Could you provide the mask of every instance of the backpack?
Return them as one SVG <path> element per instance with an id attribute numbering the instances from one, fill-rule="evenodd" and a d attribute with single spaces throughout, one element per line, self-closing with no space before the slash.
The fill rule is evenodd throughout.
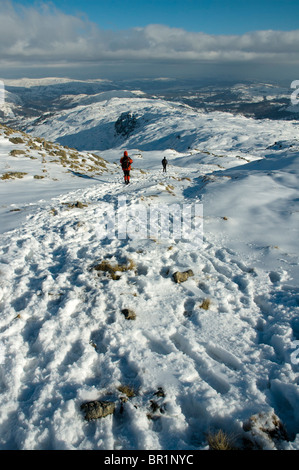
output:
<path id="1" fill-rule="evenodd" d="M 128 156 L 124 156 L 122 160 L 122 166 L 123 170 L 128 170 L 130 166 L 130 158 Z"/>

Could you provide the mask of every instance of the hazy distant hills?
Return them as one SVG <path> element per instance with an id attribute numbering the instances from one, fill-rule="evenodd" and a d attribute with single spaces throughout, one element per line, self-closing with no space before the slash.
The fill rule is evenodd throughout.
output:
<path id="1" fill-rule="evenodd" d="M 212 84 L 163 78 L 155 80 L 135 80 L 116 82 L 105 80 L 89 80 L 85 81 L 57 78 L 45 79 L 31 79 L 9 80 L 5 83 L 6 99 L 5 104 L 0 107 L 0 117 L 2 123 L 43 138 L 82 150 L 104 150 L 117 147 L 126 146 L 143 150 L 173 148 L 178 151 L 196 147 L 203 137 L 199 135 L 199 130 L 207 125 L 207 114 L 228 113 L 241 118 L 245 116 L 253 119 L 284 120 L 298 120 L 298 108 L 291 103 L 291 88 L 263 83 Z"/>

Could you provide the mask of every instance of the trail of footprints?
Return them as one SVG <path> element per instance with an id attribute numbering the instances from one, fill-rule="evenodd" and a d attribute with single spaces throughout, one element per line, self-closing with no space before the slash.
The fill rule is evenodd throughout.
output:
<path id="1" fill-rule="evenodd" d="M 36 277 L 36 269 L 26 267 L 32 257 L 32 264 L 39 261 L 29 252 L 23 259 L 23 265 L 16 266 L 13 286 L 17 288 L 20 282 L 18 278 L 26 269 L 27 275 L 27 292 L 22 285 L 20 296 L 14 302 L 13 306 L 17 315 L 31 305 L 34 314 L 22 332 L 24 343 L 28 344 L 27 357 L 27 364 L 24 370 L 23 382 L 19 390 L 19 401 L 32 401 L 37 399 L 34 390 L 27 386 L 36 380 L 36 365 L 42 382 L 43 370 L 53 370 L 56 366 L 59 373 L 63 375 L 78 361 L 83 353 L 82 337 L 70 337 L 70 346 L 61 349 L 59 363 L 55 352 L 49 347 L 49 352 L 40 358 L 39 341 L 45 321 L 53 322 L 55 317 L 65 319 L 60 321 L 59 325 L 51 330 L 53 334 L 59 335 L 59 328 L 66 332 L 66 322 L 73 322 L 75 329 L 76 317 L 80 309 L 70 294 L 74 285 L 78 287 L 78 291 L 95 298 L 94 303 L 102 313 L 99 319 L 99 328 L 88 331 L 88 317 L 92 312 L 85 312 L 87 327 L 83 339 L 96 349 L 99 356 L 99 368 L 103 367 L 101 378 L 94 381 L 100 381 L 100 388 L 108 387 L 111 379 L 112 365 L 105 363 L 105 356 L 110 354 L 110 361 L 119 357 L 119 376 L 115 375 L 114 380 L 134 383 L 136 387 L 146 387 L 140 375 L 141 366 L 129 353 L 129 347 L 120 346 L 109 337 L 109 326 L 119 321 L 113 307 L 117 300 L 114 293 L 105 305 L 98 299 L 96 291 L 91 282 L 88 286 L 79 278 L 82 271 L 81 262 L 85 260 L 84 268 L 91 253 L 85 246 L 78 247 L 77 259 L 70 259 L 67 247 L 67 233 L 64 229 L 63 212 L 54 225 L 55 237 L 51 242 L 53 267 L 47 265 L 48 259 L 40 260 L 45 264 Z M 139 340 L 141 350 L 146 340 L 152 356 L 153 366 L 160 363 L 157 358 L 169 355 L 173 352 L 182 356 L 196 372 L 199 382 L 203 382 L 217 393 L 224 396 L 236 385 L 243 367 L 241 360 L 224 348 L 211 342 L 202 342 L 200 334 L 200 321 L 193 317 L 198 296 L 206 295 L 216 298 L 219 307 L 224 311 L 229 308 L 237 309 L 241 306 L 244 310 L 244 318 L 246 312 L 251 313 L 253 307 L 259 312 L 266 308 L 261 296 L 256 296 L 255 287 L 257 273 L 234 258 L 234 253 L 224 248 L 218 249 L 206 242 L 204 248 L 200 253 L 194 253 L 193 262 L 200 266 L 203 279 L 199 280 L 198 285 L 178 286 L 186 298 L 185 303 L 186 314 L 177 325 L 175 332 L 163 339 L 141 328 L 140 335 L 134 336 L 134 342 Z M 137 432 L 131 432 L 131 442 L 123 443 L 123 427 L 132 427 L 133 413 L 140 412 L 141 404 L 151 416 L 151 430 L 158 434 L 161 424 L 157 418 L 167 414 L 167 407 L 164 403 L 166 391 L 160 391 L 160 397 L 150 398 L 149 392 L 139 399 L 135 408 L 129 403 L 124 407 L 124 411 L 114 421 L 113 435 L 119 436 L 118 446 L 138 446 Z M 42 302 L 44 317 L 43 319 L 33 298 L 33 292 L 40 291 L 47 283 L 52 289 L 52 295 L 48 295 L 48 300 Z M 66 287 L 65 291 L 67 303 L 63 299 L 63 293 L 57 291 L 55 296 L 55 279 L 63 275 L 65 265 L 69 266 L 73 263 L 72 273 L 65 273 Z M 217 296 L 219 284 L 230 300 L 225 308 Z M 184 322 L 189 322 L 189 335 L 193 321 L 193 342 L 189 341 L 184 334 Z M 280 275 L 272 271 L 269 276 L 269 283 L 275 284 L 280 281 Z M 137 298 L 144 295 L 142 279 L 135 286 L 137 293 Z M 179 256 L 176 250 L 167 261 L 175 266 Z M 146 277 L 148 267 L 140 262 L 140 273 Z M 45 218 L 39 222 L 44 224 L 45 233 L 49 225 Z M 52 285 L 47 277 L 50 273 L 52 277 Z M 37 242 L 32 242 L 33 252 Z M 23 244 L 30 243 L 25 237 Z M 23 241 L 19 241 L 20 249 Z M 51 337 L 47 341 L 50 346 Z M 129 422 L 124 419 L 129 416 Z"/>
<path id="2" fill-rule="evenodd" d="M 182 355 L 184 359 L 196 373 L 193 380 L 198 382 L 205 395 L 208 387 L 223 396 L 229 393 L 232 386 L 237 386 L 243 367 L 242 361 L 223 347 L 210 343 L 202 342 L 200 338 L 200 328 L 194 322 L 194 338 L 190 343 L 190 325 L 188 326 L 189 336 L 184 335 L 184 324 L 185 320 L 192 322 L 193 311 L 196 303 L 196 294 L 202 294 L 202 290 L 195 287 L 188 293 L 181 285 L 182 295 L 186 295 L 185 307 L 189 312 L 189 316 L 182 317 L 182 323 L 178 323 L 176 332 L 160 339 L 158 334 L 141 329 L 140 342 L 140 349 L 144 349 L 144 337 L 147 341 L 147 346 L 152 355 L 151 361 L 152 367 L 159 367 L 161 363 L 161 356 L 167 360 L 167 356 L 174 352 L 176 356 Z M 244 303 L 243 298 L 249 297 L 248 304 L 252 306 L 251 276 L 255 277 L 256 273 L 252 270 L 239 263 L 235 262 L 235 266 L 227 265 L 224 257 L 226 251 L 222 250 L 219 262 L 211 256 L 204 259 L 204 273 L 217 278 L 218 280 L 204 290 L 213 295 L 218 282 L 225 284 L 228 291 L 233 290 L 235 296 L 239 292 L 239 299 L 235 298 L 235 303 Z M 120 370 L 126 370 L 126 374 L 122 376 L 123 381 L 137 381 L 144 386 L 143 377 L 138 378 L 140 367 L 139 363 L 134 367 L 134 360 L 130 355 L 130 360 L 120 363 Z M 160 407 L 154 418 L 151 426 L 152 431 L 158 433 L 162 425 L 158 418 L 169 417 L 167 406 L 165 406 L 162 413 Z M 103 332 L 99 331 L 93 334 L 99 344 L 101 342 Z M 118 419 L 118 430 L 121 435 L 121 425 L 125 426 L 123 419 Z M 143 291 L 137 283 L 137 294 L 143 296 Z M 145 410 L 148 402 L 143 398 L 141 404 Z M 185 410 L 187 420 L 192 417 L 192 413 L 188 416 L 189 410 Z M 138 336 L 134 336 L 134 342 L 138 340 Z M 172 372 L 177 375 L 178 370 Z M 108 351 L 101 349 L 102 353 Z M 180 402 L 179 395 L 176 400 Z M 132 370 L 132 375 L 128 371 Z"/>

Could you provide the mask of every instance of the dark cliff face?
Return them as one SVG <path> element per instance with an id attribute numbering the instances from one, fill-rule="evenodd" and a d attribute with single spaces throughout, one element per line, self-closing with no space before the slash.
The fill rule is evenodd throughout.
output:
<path id="1" fill-rule="evenodd" d="M 136 115 L 131 113 L 132 112 L 124 112 L 126 113 L 122 113 L 115 123 L 115 127 L 116 133 L 125 136 L 123 137 L 127 137 L 133 133 L 137 125 L 137 120 Z"/>

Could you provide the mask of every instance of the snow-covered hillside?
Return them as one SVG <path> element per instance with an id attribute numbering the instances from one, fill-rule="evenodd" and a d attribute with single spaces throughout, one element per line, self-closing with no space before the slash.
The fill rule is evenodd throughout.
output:
<path id="1" fill-rule="evenodd" d="M 252 82 L 240 83 L 223 83 L 207 81 L 170 79 L 164 78 L 153 80 L 139 79 L 122 81 L 100 80 L 76 80 L 55 78 L 5 80 L 5 105 L 0 106 L 0 115 L 3 119 L 3 123 L 24 131 L 35 130 L 40 124 L 45 123 L 48 127 L 48 133 L 54 123 L 56 114 L 63 122 L 61 136 L 71 139 L 76 138 L 74 126 L 79 124 L 74 112 L 69 114 L 70 119 L 75 118 L 75 123 L 69 122 L 67 127 L 65 111 L 77 107 L 81 107 L 82 122 L 82 127 L 79 131 L 89 131 L 88 135 L 82 134 L 76 143 L 82 146 L 82 139 L 88 136 L 91 140 L 90 144 L 94 145 L 94 141 L 104 149 L 98 127 L 105 115 L 104 122 L 109 124 L 114 113 L 112 102 L 106 107 L 106 103 L 112 98 L 135 98 L 139 97 L 148 100 L 148 107 L 141 103 L 130 102 L 140 118 L 144 117 L 148 123 L 153 118 L 157 122 L 157 112 L 154 101 L 167 102 L 170 107 L 174 106 L 179 110 L 179 105 L 185 105 L 201 112 L 224 112 L 258 119 L 285 120 L 298 120 L 298 106 L 292 104 L 292 96 L 293 90 L 290 85 Z M 111 149 L 116 145 L 109 125 L 109 137 L 104 143 Z M 82 111 L 89 104 L 99 105 L 91 108 L 90 113 L 91 123 Z M 124 102 L 114 101 L 114 107 L 123 106 Z M 181 109 L 183 118 L 187 108 Z M 128 111 L 131 105 L 127 99 Z M 153 107 L 153 116 L 149 111 Z M 57 134 L 57 122 L 54 133 Z"/>
<path id="2" fill-rule="evenodd" d="M 1 396 L 0 449 L 203 450 L 212 445 L 212 438 L 222 429 L 234 449 L 299 449 L 298 361 L 299 319 L 298 260 L 299 143 L 296 138 L 297 122 L 256 121 L 223 113 L 199 114 L 188 108 L 157 100 L 138 99 L 138 110 L 133 107 L 135 97 L 113 97 L 107 100 L 67 110 L 56 120 L 43 121 L 32 131 L 51 140 L 80 133 L 84 154 L 1 127 L 0 131 L 1 197 L 0 278 L 0 392 Z M 149 215 L 158 205 L 162 215 L 170 210 L 170 227 L 179 211 L 200 209 L 192 220 L 198 230 L 162 237 Z M 124 111 L 137 112 L 140 126 L 133 135 L 115 138 L 115 148 L 90 153 L 96 144 L 109 137 L 110 127 Z M 85 403 L 107 400 L 115 410 L 113 414 L 91 421 L 85 419 Z M 134 160 L 130 186 L 124 186 L 118 162 L 125 147 Z M 175 283 L 173 273 L 189 271 L 193 273 L 185 282 Z M 162 173 L 161 161 L 165 155 L 169 162 L 168 173 Z M 125 238 L 119 236 L 125 223 L 128 233 Z M 12 179 L 14 171 L 24 178 Z"/>
<path id="3" fill-rule="evenodd" d="M 0 158 L 1 186 L 0 190 L 1 204 L 0 208 L 1 224 L 0 231 L 1 233 L 15 226 L 16 215 L 11 212 L 25 213 L 35 207 L 40 206 L 42 200 L 48 201 L 52 196 L 77 188 L 79 177 L 81 186 L 89 185 L 91 181 L 95 181 L 108 170 L 113 173 L 115 165 L 110 164 L 97 155 L 89 152 L 79 152 L 75 149 L 61 146 L 49 141 L 16 131 L 6 126 L 0 125 Z"/>
<path id="4" fill-rule="evenodd" d="M 280 140 L 293 138 L 298 129 L 297 122 L 286 122 L 283 127 L 280 121 L 258 121 L 233 114 L 217 112 L 210 113 L 198 112 L 189 106 L 164 100 L 144 97 L 138 92 L 121 91 L 113 90 L 88 97 L 81 95 L 72 98 L 72 107 L 35 119 L 23 126 L 27 131 L 36 136 L 52 140 L 79 150 L 104 150 L 122 147 L 136 148 L 144 151 L 173 149 L 180 152 L 193 149 L 221 152 L 221 150 L 245 153 L 265 148 L 273 143 L 273 135 Z M 135 120 L 135 127 L 133 131 L 126 134 L 118 133 L 114 124 L 124 115 L 132 115 Z"/>

